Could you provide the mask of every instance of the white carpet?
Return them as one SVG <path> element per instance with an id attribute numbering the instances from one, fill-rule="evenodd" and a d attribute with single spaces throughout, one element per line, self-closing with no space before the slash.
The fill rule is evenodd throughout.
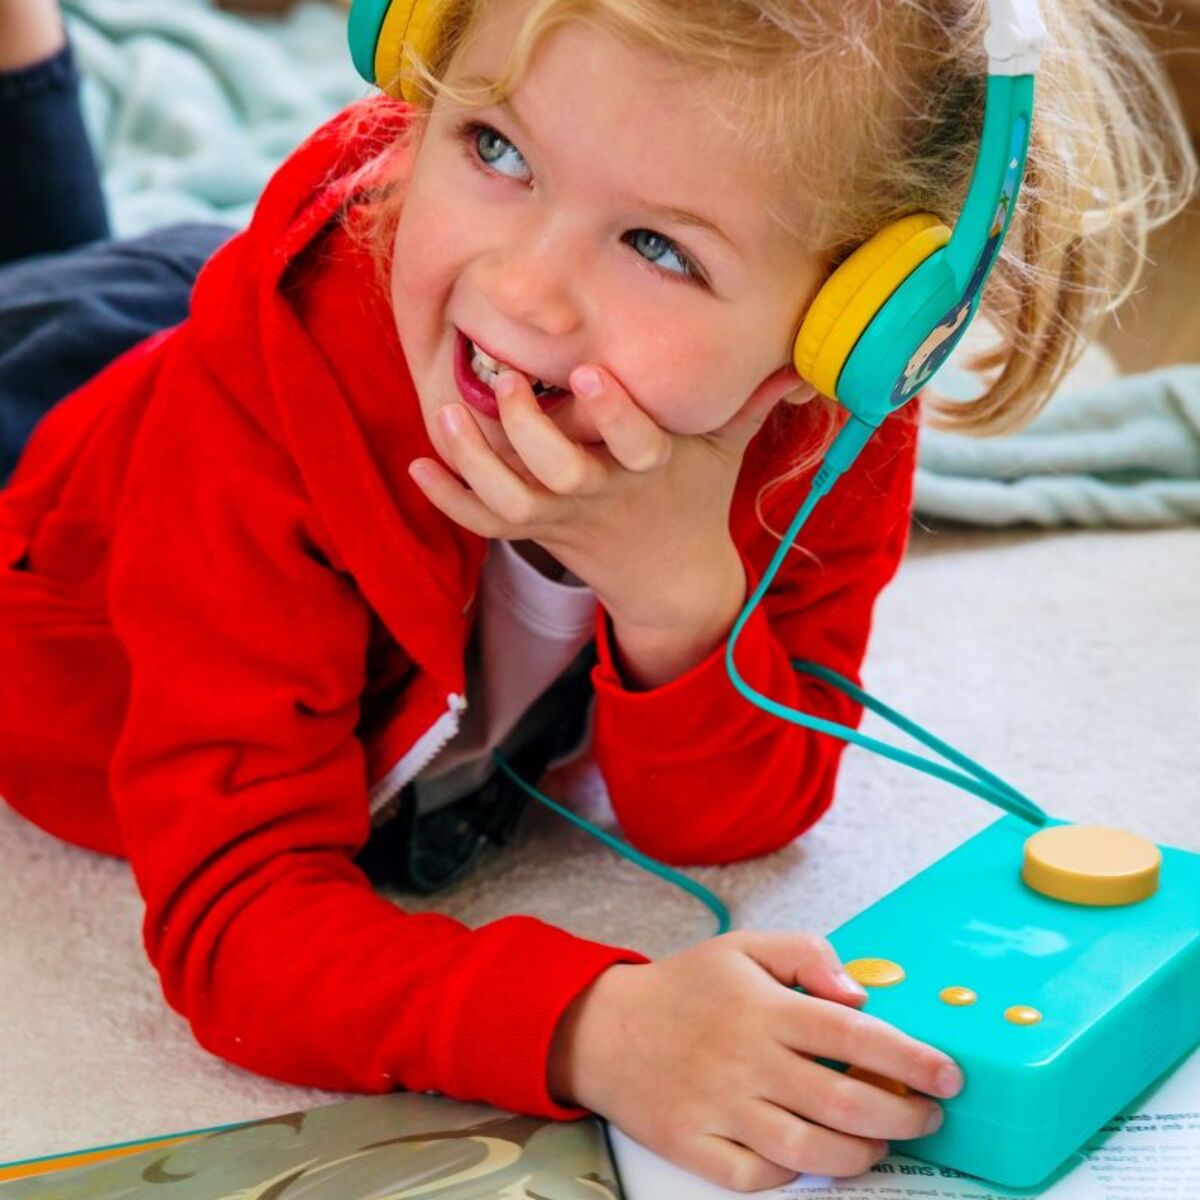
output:
<path id="1" fill-rule="evenodd" d="M 1013 782 L 1058 817 L 1118 824 L 1170 844 L 1200 850 L 1200 529 L 1162 531 L 1058 533 L 918 531 L 901 574 L 880 602 L 865 684 L 869 689 Z M 124 864 L 61 845 L 0 807 L 0 1162 L 277 1113 L 329 1101 L 331 1095 L 277 1084 L 224 1064 L 198 1048 L 183 1020 L 167 1008 L 140 946 L 140 901 Z M 838 801 L 830 815 L 799 843 L 769 858 L 696 874 L 728 900 L 739 926 L 830 930 L 991 820 L 995 812 L 980 800 L 854 748 L 846 757 Z M 711 918 L 697 903 L 635 869 L 546 812 L 537 811 L 512 849 L 486 862 L 471 880 L 438 903 L 466 921 L 480 922 L 515 911 L 536 913 L 582 934 L 663 954 L 707 935 Z M 604 821 L 607 809 L 593 772 L 575 767 L 546 786 L 550 794 L 570 794 L 584 814 Z"/>

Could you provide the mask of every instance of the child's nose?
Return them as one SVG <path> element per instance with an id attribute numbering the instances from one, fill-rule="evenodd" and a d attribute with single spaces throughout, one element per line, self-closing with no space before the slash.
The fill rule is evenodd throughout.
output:
<path id="1" fill-rule="evenodd" d="M 549 336 L 561 337 L 575 332 L 582 322 L 578 298 L 583 279 L 581 250 L 570 237 L 543 230 L 522 238 L 510 239 L 478 261 L 477 284 L 494 308 L 512 321 L 532 326 Z"/>

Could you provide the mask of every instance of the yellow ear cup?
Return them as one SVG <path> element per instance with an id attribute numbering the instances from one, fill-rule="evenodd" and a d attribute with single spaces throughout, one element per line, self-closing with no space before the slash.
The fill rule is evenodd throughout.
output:
<path id="1" fill-rule="evenodd" d="M 861 246 L 830 276 L 810 306 L 797 335 L 793 353 L 796 371 L 825 396 L 835 397 L 836 384 L 846 360 L 869 323 L 914 269 L 950 240 L 951 230 L 932 214 L 919 213 L 894 222 Z"/>
<path id="2" fill-rule="evenodd" d="M 409 103 L 419 104 L 424 97 L 412 80 L 403 83 L 401 76 L 404 48 L 406 44 L 427 64 L 433 60 L 444 15 L 453 0 L 410 0 L 391 4 L 381 27 L 375 53 L 375 80 L 388 95 L 396 96 L 397 92 Z"/>

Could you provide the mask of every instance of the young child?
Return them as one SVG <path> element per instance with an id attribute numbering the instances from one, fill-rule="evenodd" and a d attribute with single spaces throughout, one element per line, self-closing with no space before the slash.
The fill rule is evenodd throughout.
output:
<path id="1" fill-rule="evenodd" d="M 978 2 L 880 5 L 863 0 L 454 0 L 442 54 L 424 67 L 428 104 L 364 101 L 312 136 L 269 183 L 253 222 L 199 272 L 187 319 L 142 341 L 44 416 L 0 501 L 0 796 L 34 823 L 81 846 L 128 857 L 147 905 L 143 936 L 168 998 L 213 1053 L 278 1079 L 342 1090 L 425 1089 L 566 1118 L 591 1108 L 682 1166 L 739 1190 L 777 1185 L 802 1170 L 849 1176 L 935 1125 L 962 1077 L 948 1057 L 857 1010 L 863 998 L 824 939 L 801 933 L 737 932 L 654 961 L 514 915 L 473 930 L 437 913 L 408 914 L 373 891 L 366 872 L 429 888 L 459 871 L 485 833 L 511 825 L 515 803 L 488 777 L 495 745 L 544 763 L 578 746 L 592 704 L 591 741 L 629 840 L 664 861 L 713 864 L 771 852 L 807 829 L 831 803 L 841 745 L 751 707 L 727 684 L 722 645 L 838 421 L 789 364 L 796 324 L 831 267 L 888 221 L 915 210 L 957 215 L 979 142 L 986 12 Z M 1131 283 L 1147 229 L 1181 201 L 1170 163 L 1188 155 L 1149 56 L 1108 9 L 1082 0 L 1042 0 L 1049 31 L 1026 192 L 986 301 L 1003 336 L 986 395 L 941 419 L 981 433 L 1016 427 L 1034 415 L 1111 301 Z M 857 675 L 876 596 L 898 567 L 909 517 L 917 424 L 905 413 L 889 421 L 816 515 L 739 642 L 739 669 L 761 691 L 835 721 L 856 722 L 856 706 L 789 667 L 797 656 Z M 61 36 L 43 0 L 0 0 L 0 28 L 52 29 L 50 36 L 6 37 L 0 104 L 65 87 Z M 0 277 L 0 304 L 43 280 L 108 251 L 14 263 Z M 817 1058 L 844 1061 L 907 1084 L 903 1096 L 824 1067 Z M 0 360 L 30 362 L 30 322 L 0 323 L 20 332 Z"/>

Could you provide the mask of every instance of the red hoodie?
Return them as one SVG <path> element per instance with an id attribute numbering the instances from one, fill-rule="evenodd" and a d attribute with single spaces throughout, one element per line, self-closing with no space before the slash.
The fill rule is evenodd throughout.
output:
<path id="1" fill-rule="evenodd" d="M 317 132 L 274 176 L 249 229 L 220 250 L 198 278 L 190 320 L 139 345 L 44 418 L 0 504 L 0 795 L 37 825 L 81 846 L 128 856 L 146 904 L 144 940 L 168 998 L 209 1050 L 255 1071 L 300 1084 L 340 1090 L 428 1089 L 532 1113 L 575 1115 L 547 1094 L 546 1066 L 553 1030 L 568 1004 L 607 966 L 644 957 L 580 939 L 528 916 L 507 917 L 474 930 L 438 913 L 408 914 L 374 892 L 352 860 L 369 836 L 371 800 L 411 779 L 455 731 L 465 689 L 464 654 L 485 542 L 433 508 L 406 475 L 413 457 L 433 454 L 376 267 L 341 224 L 369 147 L 348 136 L 344 116 Z M 674 862 L 725 862 L 778 849 L 807 828 L 830 804 L 841 743 L 779 721 L 743 701 L 726 678 L 722 647 L 679 679 L 647 692 L 622 686 L 602 612 L 598 615 L 594 752 L 626 836 L 647 853 Z M 857 676 L 876 595 L 897 568 L 907 536 L 916 424 L 893 419 L 819 509 L 738 643 L 739 669 L 758 690 L 830 719 L 856 723 L 858 707 L 789 667 L 795 656 Z M 747 448 L 730 524 L 753 587 L 778 543 L 755 516 L 754 496 L 814 434 L 807 409 L 780 409 Z M 804 493 L 807 478 L 773 492 L 764 513 L 781 532 Z M 380 100 L 382 119 L 396 133 L 408 110 Z"/>

